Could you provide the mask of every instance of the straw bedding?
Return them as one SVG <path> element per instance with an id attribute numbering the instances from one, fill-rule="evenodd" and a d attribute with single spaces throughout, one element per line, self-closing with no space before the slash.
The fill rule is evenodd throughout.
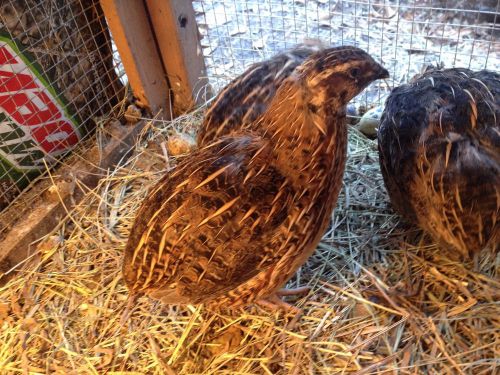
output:
<path id="1" fill-rule="evenodd" d="M 121 256 L 134 215 L 148 190 L 175 161 L 170 157 L 167 164 L 164 143 L 175 129 L 194 134 L 202 113 L 197 112 L 166 123 L 153 121 L 135 148 L 133 157 L 103 180 L 68 217 L 55 233 L 39 244 L 36 252 L 17 277 L 0 289 L 0 373 L 123 374 L 485 374 L 500 373 L 500 257 L 486 250 L 481 254 L 478 266 L 454 260 L 454 254 L 433 244 L 419 231 L 404 224 L 391 210 L 380 173 L 375 143 L 352 129 L 350 133 L 349 157 L 342 192 L 329 229 L 316 252 L 289 282 L 288 287 L 309 285 L 313 288 L 309 295 L 290 301 L 304 309 L 304 315 L 293 325 L 292 317 L 253 306 L 237 311 L 210 311 L 198 306 L 164 306 L 145 297 L 138 301 L 125 324 L 120 326 L 120 319 L 127 303 L 127 292 L 121 278 Z"/>

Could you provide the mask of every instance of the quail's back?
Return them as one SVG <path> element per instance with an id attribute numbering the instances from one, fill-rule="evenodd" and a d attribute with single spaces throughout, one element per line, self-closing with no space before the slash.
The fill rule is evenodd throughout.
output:
<path id="1" fill-rule="evenodd" d="M 380 163 L 386 186 L 395 209 L 408 219 L 425 229 L 438 241 L 454 248 L 464 255 L 475 252 L 499 240 L 500 186 L 500 74 L 487 71 L 474 72 L 467 69 L 431 69 L 408 84 L 394 89 L 387 101 L 379 133 Z"/>
<path id="2" fill-rule="evenodd" d="M 239 131 L 244 127 L 255 125 L 259 117 L 265 112 L 280 86 L 294 71 L 300 65 L 312 54 L 324 48 L 320 41 L 310 40 L 292 49 L 276 55 L 269 59 L 253 64 L 242 74 L 233 80 L 219 93 L 206 111 L 205 116 L 198 132 L 197 140 L 198 146 L 204 146 L 223 136 L 228 135 L 232 132 Z"/>
<path id="3" fill-rule="evenodd" d="M 327 226 L 340 189 L 345 160 L 347 137 L 345 118 L 345 104 L 372 81 L 387 76 L 387 71 L 362 50 L 352 47 L 324 49 L 308 57 L 280 86 L 264 113 L 254 123 L 200 148 L 181 161 L 174 171 L 167 173 L 148 195 L 137 215 L 125 252 L 123 267 L 124 279 L 132 293 L 147 294 L 166 303 L 203 303 L 215 306 L 231 306 L 244 305 L 270 296 L 285 283 L 314 250 Z"/>

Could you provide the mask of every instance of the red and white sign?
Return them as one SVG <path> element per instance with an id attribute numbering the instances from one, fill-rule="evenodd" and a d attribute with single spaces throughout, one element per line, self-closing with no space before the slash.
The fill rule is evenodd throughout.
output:
<path id="1" fill-rule="evenodd" d="M 60 103 L 33 70 L 16 52 L 12 46 L 0 38 L 0 111 L 14 124 L 24 131 L 25 138 L 32 138 L 37 146 L 46 154 L 53 156 L 66 152 L 77 144 L 81 138 L 75 123 L 65 112 L 63 107 Z M 0 149 L 1 155 L 18 168 L 28 169 L 16 163 L 16 158 Z M 0 134 L 3 129 L 8 129 L 7 123 L 3 128 L 0 122 Z"/>

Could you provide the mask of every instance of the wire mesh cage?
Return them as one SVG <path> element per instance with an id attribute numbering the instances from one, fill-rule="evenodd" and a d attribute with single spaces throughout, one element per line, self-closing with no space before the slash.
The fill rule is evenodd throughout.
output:
<path id="1" fill-rule="evenodd" d="M 367 107 L 380 102 L 392 87 L 406 81 L 429 64 L 496 70 L 500 67 L 500 48 L 498 22 L 500 2 L 493 0 L 470 1 L 462 0 L 455 2 L 443 0 L 408 1 L 334 0 L 243 0 L 194 0 L 193 4 L 202 41 L 203 52 L 211 85 L 217 91 L 253 63 L 269 57 L 308 38 L 319 39 L 330 45 L 355 45 L 364 49 L 381 61 L 391 71 L 391 81 L 378 82 L 357 99 L 356 104 Z M 119 57 L 114 47 L 98 0 L 77 0 L 61 2 L 56 0 L 30 1 L 7 0 L 2 2 L 0 16 L 0 38 L 2 65 L 0 106 L 2 110 L 0 126 L 0 209 L 6 206 L 33 179 L 58 161 L 81 140 L 89 137 L 95 127 L 95 117 L 109 113 L 123 95 L 124 74 Z"/>
<path id="2" fill-rule="evenodd" d="M 471 261 L 460 262 L 448 257 L 451 252 L 431 242 L 419 231 L 403 223 L 391 208 L 378 162 L 377 143 L 354 129 L 349 130 L 349 146 L 342 188 L 330 225 L 314 253 L 287 283 L 288 288 L 312 287 L 310 294 L 289 301 L 303 311 L 302 317 L 266 311 L 255 305 L 234 311 L 215 311 L 205 306 L 171 306 L 145 298 L 130 299 L 121 270 L 125 245 L 143 200 L 176 164 L 176 154 L 168 148 L 172 135 L 193 135 L 201 122 L 204 108 L 173 119 L 137 115 L 132 127 L 144 126 L 130 143 L 117 142 L 131 154 L 108 168 L 94 162 L 87 147 L 60 162 L 66 153 L 82 143 L 92 144 L 99 159 L 104 148 L 93 135 L 100 125 L 99 116 L 106 116 L 123 97 L 126 78 L 134 91 L 134 76 L 127 60 L 138 49 L 126 51 L 120 43 L 146 50 L 144 39 L 148 38 L 153 48 L 162 46 L 159 30 L 164 31 L 163 52 L 141 55 L 135 62 L 143 69 L 149 57 L 160 67 L 162 91 L 175 91 L 175 81 L 163 58 L 172 57 L 173 31 L 193 25 L 191 56 L 199 57 L 197 29 L 201 35 L 208 78 L 215 92 L 250 65 L 312 37 L 333 45 L 351 44 L 365 49 L 391 71 L 391 78 L 370 87 L 353 104 L 364 108 L 382 103 L 387 92 L 431 64 L 498 70 L 500 66 L 499 24 L 500 1 L 430 0 L 415 1 L 361 0 L 193 0 L 198 25 L 178 7 L 167 29 L 164 23 L 154 24 L 152 15 L 164 22 L 166 12 L 147 12 L 191 3 L 183 1 L 53 0 L 5 0 L 0 3 L 0 169 L 0 198 L 5 204 L 35 176 L 45 173 L 51 165 L 73 168 L 72 156 L 95 166 L 87 172 L 100 178 L 98 183 L 81 187 L 80 201 L 68 205 L 62 200 L 59 214 L 50 226 L 33 226 L 30 215 L 22 216 L 25 221 L 4 224 L 0 216 L 0 328 L 0 373 L 280 374 L 498 374 L 500 334 L 498 316 L 500 257 L 496 254 L 483 254 L 475 271 Z M 1 231 L 8 225 L 12 236 L 36 232 L 7 251 Z M 121 5 L 114 22 L 128 25 L 130 33 L 116 34 L 107 5 Z M 37 186 L 29 191 L 28 210 L 47 198 Z M 127 78 L 107 27 L 113 32 L 128 74 Z M 54 122 L 54 131 L 39 134 L 34 131 Z M 144 18 L 129 9 L 143 8 Z M 31 128 L 20 120 L 39 121 Z M 18 208 L 17 201 L 1 214 Z M 147 28 L 146 38 L 136 36 Z M 201 70 L 192 69 L 198 79 Z M 172 64 L 181 66 L 179 57 Z M 100 4 L 108 18 L 105 22 Z M 43 222 L 49 215 L 37 217 Z"/>
<path id="3" fill-rule="evenodd" d="M 203 0 L 193 2 L 197 15 L 209 77 L 213 86 L 217 89 L 226 84 L 231 78 L 245 70 L 248 65 L 271 56 L 277 52 L 291 47 L 307 38 L 319 39 L 330 45 L 354 45 L 364 49 L 380 61 L 392 73 L 389 87 L 382 84 L 367 90 L 358 101 L 369 105 L 382 100 L 385 91 L 407 80 L 430 64 L 442 64 L 446 67 L 460 66 L 475 69 L 488 69 L 497 70 L 500 66 L 500 47 L 498 23 L 500 19 L 500 2 L 493 0 L 467 1 L 427 0 L 423 1 L 363 0 L 256 0 L 234 1 Z"/>
<path id="4" fill-rule="evenodd" d="M 59 1 L 55 0 L 29 1 L 6 0 L 1 3 L 0 12 L 0 210 L 12 202 L 13 198 L 37 176 L 45 172 L 78 144 L 91 136 L 96 126 L 96 117 L 108 114 L 123 96 L 123 83 L 124 73 L 119 60 L 113 50 L 113 45 L 99 1 L 89 0 Z"/>

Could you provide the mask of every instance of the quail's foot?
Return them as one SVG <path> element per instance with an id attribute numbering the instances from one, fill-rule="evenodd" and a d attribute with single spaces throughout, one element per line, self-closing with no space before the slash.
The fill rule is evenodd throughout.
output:
<path id="1" fill-rule="evenodd" d="M 290 289 L 284 288 L 277 291 L 273 294 L 263 299 L 257 301 L 257 304 L 271 311 L 280 310 L 284 311 L 284 312 L 293 316 L 292 320 L 288 323 L 286 328 L 289 329 L 293 328 L 303 314 L 303 309 L 297 307 L 290 304 L 281 298 L 285 296 L 300 295 L 305 295 L 309 293 L 311 288 L 306 286 L 302 287 Z"/>
<path id="2" fill-rule="evenodd" d="M 129 320 L 132 310 L 138 299 L 140 295 L 138 294 L 130 294 L 127 300 L 127 304 L 122 314 L 121 315 L 120 322 L 120 326 L 124 326 L 127 321 Z"/>
<path id="3" fill-rule="evenodd" d="M 276 292 L 276 295 L 280 297 L 296 295 L 297 296 L 304 295 L 308 294 L 311 290 L 311 287 L 307 286 L 303 286 L 305 287 L 291 288 L 292 289 L 285 288 L 281 289 Z"/>

